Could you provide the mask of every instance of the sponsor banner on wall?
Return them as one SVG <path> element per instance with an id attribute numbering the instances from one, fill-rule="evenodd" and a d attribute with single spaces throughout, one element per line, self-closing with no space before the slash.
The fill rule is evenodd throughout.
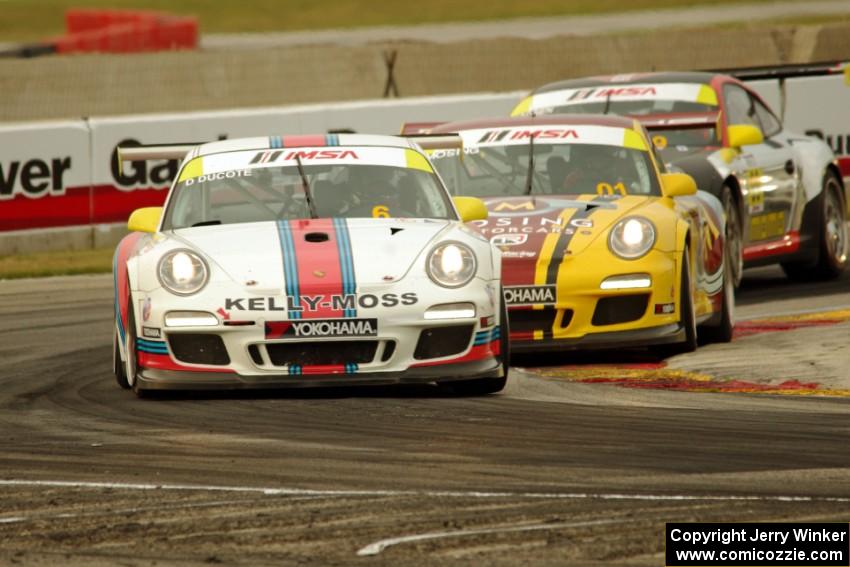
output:
<path id="1" fill-rule="evenodd" d="M 0 231 L 121 222 L 136 208 L 161 205 L 180 164 L 176 161 L 126 163 L 120 172 L 114 156 L 118 145 L 200 142 L 237 137 L 316 133 L 345 130 L 396 135 L 404 121 L 437 121 L 476 117 L 507 115 L 515 102 L 523 93 L 508 93 L 429 97 L 211 112 L 125 116 L 60 122 L 18 123 L 0 126 Z"/>
<path id="2" fill-rule="evenodd" d="M 397 134 L 404 122 L 431 122 L 506 116 L 525 93 L 508 93 L 428 97 L 211 112 L 126 116 L 74 121 L 8 124 L 0 127 L 0 231 L 118 222 L 123 222 L 135 208 L 161 205 L 179 166 L 178 160 L 125 163 L 121 171 L 114 156 L 118 145 L 177 143 L 199 143 L 226 138 L 349 131 L 384 134 Z M 823 137 L 838 155 L 845 177 L 850 179 L 850 89 L 841 75 L 787 79 L 783 91 L 776 80 L 748 82 L 784 120 L 789 131 Z"/>

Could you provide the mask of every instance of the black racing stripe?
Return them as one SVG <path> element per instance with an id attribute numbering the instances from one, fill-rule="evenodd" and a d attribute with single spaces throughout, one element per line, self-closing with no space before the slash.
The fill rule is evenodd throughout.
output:
<path id="1" fill-rule="evenodd" d="M 550 329 L 544 329 L 543 332 L 543 340 L 550 340 L 554 338 L 554 333 L 552 327 L 548 328 Z M 554 323 L 553 321 L 553 325 L 554 327 Z"/>
<path id="2" fill-rule="evenodd" d="M 568 233 L 567 226 L 563 227 L 552 253 L 547 270 L 545 284 L 556 284 L 558 273 L 563 256 L 563 254 L 559 255 L 557 251 L 565 251 L 569 245 L 576 230 Z M 588 202 L 588 206 L 584 210 L 575 212 L 566 223 L 568 223 L 576 219 L 584 219 L 590 217 L 594 211 L 602 207 L 596 206 L 590 206 L 595 203 L 610 201 L 612 197 L 606 196 L 599 196 Z"/>

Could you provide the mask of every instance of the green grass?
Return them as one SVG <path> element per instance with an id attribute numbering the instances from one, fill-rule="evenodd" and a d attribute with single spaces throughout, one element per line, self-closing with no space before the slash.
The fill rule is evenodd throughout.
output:
<path id="1" fill-rule="evenodd" d="M 47 252 L 23 255 L 7 256 L 0 256 L 0 279 L 8 279 L 65 275 L 101 273 L 107 273 L 111 271 L 114 248 L 101 248 L 97 249 L 61 252 Z"/>
<path id="2" fill-rule="evenodd" d="M 64 31 L 64 11 L 71 7 L 91 8 L 150 9 L 199 16 L 202 33 L 287 31 L 389 25 L 401 25 L 465 21 L 495 20 L 508 18 L 610 13 L 634 10 L 682 7 L 699 4 L 737 4 L 742 0 L 578 0 L 428 0 L 418 5 L 420 9 L 412 9 L 416 5 L 409 0 L 148 0 L 0 0 L 0 42 L 34 41 L 60 34 Z M 772 0 L 746 0 L 750 2 L 768 2 Z"/>

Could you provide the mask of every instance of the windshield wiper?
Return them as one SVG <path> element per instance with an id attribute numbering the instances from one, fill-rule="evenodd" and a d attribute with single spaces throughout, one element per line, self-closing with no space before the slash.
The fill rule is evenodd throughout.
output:
<path id="1" fill-rule="evenodd" d="M 218 225 L 222 224 L 220 220 L 206 220 L 208 221 L 203 221 L 192 224 L 191 227 L 209 226 L 214 225 Z"/>
<path id="2" fill-rule="evenodd" d="M 311 218 L 319 218 L 313 201 L 309 182 L 304 171 L 300 156 L 296 151 L 295 157 L 298 171 L 302 181 L 302 185 Z"/>
<path id="3" fill-rule="evenodd" d="M 527 175 L 526 182 L 526 186 L 525 195 L 530 195 L 532 191 L 534 171 L 534 136 L 532 131 L 530 136 L 529 151 L 529 162 Z"/>
<path id="4" fill-rule="evenodd" d="M 605 106 L 603 110 L 602 114 L 608 114 L 610 109 L 611 94 L 610 89 L 606 96 Z"/>

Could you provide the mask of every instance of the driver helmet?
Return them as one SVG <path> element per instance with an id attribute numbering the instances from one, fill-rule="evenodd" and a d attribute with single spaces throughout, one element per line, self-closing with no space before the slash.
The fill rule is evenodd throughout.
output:
<path id="1" fill-rule="evenodd" d="M 390 205 L 398 202 L 398 192 L 393 183 L 393 179 L 395 175 L 393 168 L 382 166 L 352 166 L 349 171 L 348 183 L 352 194 L 362 203 Z"/>
<path id="2" fill-rule="evenodd" d="M 612 156 L 605 148 L 594 145 L 575 144 L 572 148 L 571 164 L 579 170 L 585 173 L 584 178 L 591 178 L 595 180 L 602 181 L 606 179 L 611 173 L 613 165 Z"/>

